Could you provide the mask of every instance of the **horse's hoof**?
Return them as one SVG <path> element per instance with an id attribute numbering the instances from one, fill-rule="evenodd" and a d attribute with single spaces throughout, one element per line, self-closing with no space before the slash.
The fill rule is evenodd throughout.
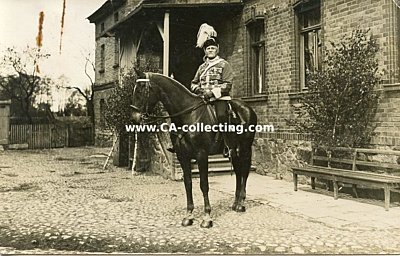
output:
<path id="1" fill-rule="evenodd" d="M 184 218 L 182 221 L 182 226 L 189 226 L 193 225 L 193 219 Z"/>
<path id="2" fill-rule="evenodd" d="M 212 220 L 203 220 L 200 226 L 203 228 L 210 228 L 214 225 L 213 224 Z"/>
<path id="3" fill-rule="evenodd" d="M 246 210 L 245 206 L 243 206 L 237 205 L 235 211 L 238 212 L 245 212 Z"/>
<path id="4" fill-rule="evenodd" d="M 233 212 L 234 210 L 235 212 L 238 205 L 237 203 L 233 203 L 232 208 Z"/>

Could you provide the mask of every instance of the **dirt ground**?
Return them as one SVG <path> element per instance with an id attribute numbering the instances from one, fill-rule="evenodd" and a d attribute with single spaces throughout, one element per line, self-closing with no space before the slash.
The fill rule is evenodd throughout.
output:
<path id="1" fill-rule="evenodd" d="M 332 200 L 331 196 L 318 195 L 319 204 L 326 204 L 317 211 L 311 209 L 316 207 L 315 201 L 306 198 L 317 194 L 302 191 L 293 192 L 292 183 L 254 174 L 250 175 L 248 189 L 254 193 L 246 198 L 246 213 L 232 212 L 234 177 L 227 175 L 210 178 L 210 197 L 214 226 L 210 229 L 199 228 L 203 212 L 203 201 L 198 178 L 193 178 L 193 193 L 195 205 L 195 221 L 193 226 L 182 227 L 181 222 L 185 214 L 186 200 L 183 182 L 167 180 L 157 175 L 146 173 L 134 176 L 129 170 L 108 165 L 106 171 L 102 168 L 110 148 L 85 147 L 42 150 L 0 151 L 0 253 L 35 254 L 120 253 L 203 253 L 224 254 L 228 253 L 253 254 L 301 254 L 398 253 L 400 248 L 398 227 L 380 228 L 357 225 L 358 221 L 367 221 L 370 214 L 364 210 L 364 214 L 355 214 L 355 220 L 337 222 L 333 219 L 318 218 L 315 213 L 325 214 L 337 210 L 346 214 L 357 212 L 365 207 L 350 200 Z M 373 211 L 379 212 L 378 221 L 386 220 L 388 214 L 379 207 Z M 343 203 L 346 209 L 330 205 L 333 203 Z"/>
<path id="2" fill-rule="evenodd" d="M 83 147 L 81 148 L 65 148 L 38 150 L 26 150 L 0 151 L 0 193 L 36 193 L 40 191 L 45 184 L 59 184 L 59 180 L 65 178 L 80 179 L 84 176 L 91 175 L 102 175 L 129 170 L 113 166 L 111 156 L 105 170 L 103 170 L 110 148 L 92 147 Z M 13 246 L 11 247 L 2 247 L 1 253 L 26 253 L 30 254 L 53 253 L 79 253 L 81 252 L 71 250 L 66 245 L 65 251 L 53 249 L 51 244 L 47 243 L 37 246 L 38 241 L 42 239 L 33 232 L 26 232 L 31 235 L 23 237 L 16 235 L 11 235 L 7 238 L 3 236 L 0 240 L 0 246 Z M 9 228 L 4 222 L 0 224 L 0 233 Z M 18 234 L 18 229 L 13 231 Z M 67 185 L 71 188 L 75 185 Z M 21 239 L 14 239 L 17 237 Z"/>

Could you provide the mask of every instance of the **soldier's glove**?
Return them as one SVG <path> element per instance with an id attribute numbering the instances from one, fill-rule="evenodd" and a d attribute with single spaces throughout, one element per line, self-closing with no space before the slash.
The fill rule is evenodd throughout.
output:
<path id="1" fill-rule="evenodd" d="M 194 89 L 193 92 L 194 93 L 198 95 L 203 95 L 205 91 L 203 88 L 198 87 Z"/>
<path id="2" fill-rule="evenodd" d="M 208 100 L 214 96 L 213 92 L 212 91 L 208 91 L 204 93 L 203 96 L 205 100 Z"/>

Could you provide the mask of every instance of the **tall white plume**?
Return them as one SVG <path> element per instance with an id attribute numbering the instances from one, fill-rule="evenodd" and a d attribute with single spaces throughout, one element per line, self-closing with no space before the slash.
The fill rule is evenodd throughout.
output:
<path id="1" fill-rule="evenodd" d="M 205 41 L 212 37 L 217 37 L 217 33 L 214 28 L 206 23 L 203 23 L 200 27 L 197 36 L 197 42 L 196 47 L 202 48 L 204 44 Z"/>

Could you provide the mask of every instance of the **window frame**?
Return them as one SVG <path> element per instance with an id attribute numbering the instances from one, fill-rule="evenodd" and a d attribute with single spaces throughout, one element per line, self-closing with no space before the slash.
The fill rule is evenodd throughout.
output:
<path id="1" fill-rule="evenodd" d="M 105 117 L 105 112 L 106 102 L 104 98 L 103 98 L 99 100 L 99 124 L 100 128 L 105 128 L 106 124 Z"/>
<path id="2" fill-rule="evenodd" d="M 313 49 L 313 58 L 312 62 L 316 64 L 316 69 L 320 70 L 322 66 L 322 57 L 323 55 L 320 48 L 322 45 L 321 35 L 322 33 L 322 14 L 321 3 L 318 1 L 312 1 L 311 3 L 303 4 L 296 8 L 296 12 L 298 23 L 298 32 L 299 60 L 299 67 L 300 89 L 302 92 L 308 89 L 306 85 L 306 76 L 305 45 L 305 41 L 306 35 L 312 35 L 312 39 L 313 45 L 318 46 Z M 304 27 L 304 20 L 307 16 L 305 15 L 310 11 L 318 9 L 319 9 L 319 22 L 316 24 L 310 26 Z"/>
<path id="3" fill-rule="evenodd" d="M 252 19 L 246 23 L 246 28 L 248 40 L 248 59 L 248 96 L 256 96 L 265 95 L 267 90 L 266 77 L 266 65 L 265 61 L 266 49 L 265 51 L 266 43 L 265 24 L 265 20 L 264 16 L 259 16 Z M 255 41 L 257 37 L 259 40 Z"/>
<path id="4" fill-rule="evenodd" d="M 120 63 L 119 62 L 120 54 L 119 56 L 120 52 L 120 46 L 119 39 L 117 38 L 115 38 L 114 45 L 114 63 L 113 68 L 115 68 L 119 67 Z"/>
<path id="5" fill-rule="evenodd" d="M 100 47 L 100 66 L 99 73 L 104 73 L 105 71 L 105 44 L 101 44 Z"/>

